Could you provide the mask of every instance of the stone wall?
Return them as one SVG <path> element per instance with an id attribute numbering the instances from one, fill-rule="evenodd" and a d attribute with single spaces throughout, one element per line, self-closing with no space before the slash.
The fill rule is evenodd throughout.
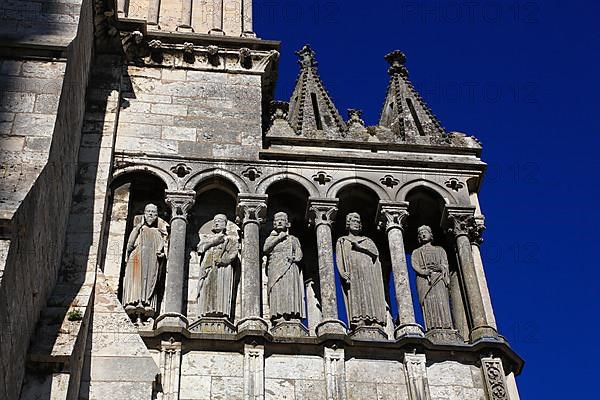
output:
<path id="1" fill-rule="evenodd" d="M 15 44 L 16 42 L 40 45 L 67 46 L 76 36 L 82 0 L 5 0 L 0 3 L 0 41 L 6 41 Z"/>
<path id="2" fill-rule="evenodd" d="M 57 115 L 58 104 L 61 93 L 66 64 L 60 61 L 14 60 L 4 59 L 0 65 L 0 89 L 3 93 L 0 97 L 0 185 L 3 189 L 0 195 L 0 218 L 10 220 L 46 164 Z"/>
<path id="3" fill-rule="evenodd" d="M 185 400 L 208 400 L 215 399 L 242 400 L 244 391 L 244 357 L 238 353 L 209 351 L 191 351 L 183 355 L 180 399 Z M 306 355 L 272 354 L 264 358 L 265 400 L 326 400 L 325 360 L 321 356 Z M 383 358 L 367 358 L 350 355 L 345 361 L 345 375 L 346 395 L 348 400 L 405 400 L 410 398 L 406 380 L 405 366 L 400 360 Z M 427 371 L 431 400 L 481 400 L 486 398 L 485 385 L 480 367 L 455 361 L 428 362 Z"/>
<path id="4" fill-rule="evenodd" d="M 192 351 L 183 355 L 181 366 L 180 400 L 203 400 L 220 399 L 235 400 L 243 398 L 243 379 L 244 375 L 243 368 L 244 356 L 239 353 L 235 353 L 211 351 Z"/>
<path id="5" fill-rule="evenodd" d="M 122 106 L 117 134 L 116 152 L 124 152 L 132 154 L 169 155 L 187 158 L 231 159 L 253 160 L 257 158 L 262 144 L 261 105 L 261 78 L 257 75 L 249 75 L 164 69 L 142 68 L 128 66 L 124 82 L 130 81 L 123 94 L 125 100 Z"/>
<path id="6" fill-rule="evenodd" d="M 88 75 L 93 49 L 92 1 L 86 1 L 82 6 L 81 20 L 86 22 L 79 27 L 77 38 L 67 49 L 67 61 L 51 146 L 48 156 L 48 161 L 12 218 L 11 224 L 13 229 L 10 246 L 0 288 L 0 389 L 0 398 L 17 399 L 24 373 L 27 349 L 40 312 L 46 304 L 47 298 L 56 281 L 62 253 L 70 201 L 76 170 Z M 34 91 L 35 95 L 42 94 L 56 94 L 56 91 L 48 93 Z M 8 24 L 3 23 L 5 31 Z M 33 87 L 44 87 L 40 84 Z"/>

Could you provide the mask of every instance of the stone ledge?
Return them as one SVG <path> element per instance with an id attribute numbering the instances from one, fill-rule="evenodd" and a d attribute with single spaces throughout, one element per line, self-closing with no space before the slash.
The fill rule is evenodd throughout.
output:
<path id="1" fill-rule="evenodd" d="M 294 338 L 280 337 L 275 337 L 268 332 L 243 332 L 235 334 L 224 334 L 196 333 L 182 328 L 172 329 L 160 328 L 154 331 L 140 331 L 139 334 L 149 347 L 159 338 L 163 337 L 167 338 L 176 334 L 181 336 L 185 347 L 194 347 L 203 343 L 209 343 L 213 346 L 239 351 L 239 346 L 248 340 L 252 340 L 274 346 L 287 346 L 292 345 L 305 348 L 310 354 L 310 350 L 333 342 L 348 349 L 355 349 L 359 351 L 372 351 L 377 350 L 390 351 L 411 352 L 416 349 L 420 352 L 448 352 L 456 356 L 467 355 L 478 359 L 483 355 L 493 354 L 502 359 L 507 373 L 512 373 L 519 375 L 524 365 L 524 360 L 513 350 L 505 339 L 500 336 L 496 339 L 485 338 L 471 344 L 467 343 L 442 344 L 434 343 L 426 337 L 407 336 L 396 340 L 354 340 L 349 334 L 333 334 L 320 337 L 311 336 Z"/>

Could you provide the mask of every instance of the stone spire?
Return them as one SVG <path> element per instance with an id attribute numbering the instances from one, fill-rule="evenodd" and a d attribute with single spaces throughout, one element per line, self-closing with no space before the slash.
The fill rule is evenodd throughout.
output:
<path id="1" fill-rule="evenodd" d="M 397 50 L 386 55 L 385 58 L 390 65 L 388 72 L 391 77 L 379 125 L 390 129 L 403 140 L 411 137 L 428 136 L 446 136 L 445 130 L 416 90 L 408 78 L 408 71 L 405 66 L 406 56 L 401 51 Z"/>
<path id="2" fill-rule="evenodd" d="M 298 135 L 322 138 L 331 138 L 338 137 L 346 131 L 346 125 L 323 84 L 317 70 L 317 62 L 315 58 L 315 52 L 306 44 L 301 50 L 296 53 L 299 57 L 300 72 L 289 106 L 288 122 Z"/>

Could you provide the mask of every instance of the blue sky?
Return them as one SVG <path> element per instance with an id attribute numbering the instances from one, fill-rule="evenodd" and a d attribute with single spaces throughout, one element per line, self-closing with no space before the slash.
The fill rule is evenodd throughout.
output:
<path id="1" fill-rule="evenodd" d="M 383 0 L 370 2 L 350 0 L 255 0 L 255 29 L 261 37 L 283 41 L 277 97 L 282 100 L 289 99 L 298 71 L 293 52 L 308 42 L 317 52 L 321 77 L 344 117 L 346 108 L 363 108 L 365 122 L 375 125 L 383 103 L 387 81 L 385 53 L 398 48 L 406 54 L 411 79 L 446 128 L 474 135 L 484 143 L 483 159 L 490 165 L 480 195 L 487 228 L 482 250 L 492 298 L 500 330 L 526 361 L 525 371 L 518 379 L 522 399 L 564 399 L 593 394 L 586 389 L 595 380 L 600 349 L 592 341 L 600 326 L 598 244 L 599 208 L 598 149 L 600 141 L 596 118 L 600 111 L 600 82 L 597 75 L 600 52 L 600 4 L 592 1 L 419 1 Z"/>

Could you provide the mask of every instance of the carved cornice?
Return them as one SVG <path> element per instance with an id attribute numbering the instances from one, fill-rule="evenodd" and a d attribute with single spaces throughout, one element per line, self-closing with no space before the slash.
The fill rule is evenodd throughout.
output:
<path id="1" fill-rule="evenodd" d="M 267 206 L 267 195 L 240 194 L 238 197 L 237 212 L 237 217 L 238 223 L 245 225 L 249 223 L 253 223 L 258 224 L 263 223 L 266 216 Z"/>
<path id="2" fill-rule="evenodd" d="M 196 192 L 192 191 L 165 191 L 165 201 L 172 209 L 172 216 L 171 221 L 178 219 L 182 219 L 187 221 L 188 212 L 193 205 L 195 200 Z"/>
<path id="3" fill-rule="evenodd" d="M 409 215 L 408 210 L 408 203 L 406 202 L 380 201 L 377 213 L 379 224 L 379 229 L 383 229 L 387 232 L 393 229 L 398 229 L 403 230 Z"/>
<path id="4" fill-rule="evenodd" d="M 171 41 L 162 40 L 158 38 L 146 37 L 139 31 L 122 34 L 123 49 L 128 62 L 135 65 L 193 69 L 198 70 L 256 73 L 261 74 L 267 71 L 279 58 L 279 52 L 275 50 L 256 50 L 244 47 L 240 48 L 219 47 L 215 45 L 197 44 L 188 41 L 179 43 Z"/>
<path id="5" fill-rule="evenodd" d="M 309 198 L 309 202 L 307 212 L 309 223 L 316 228 L 320 225 L 325 225 L 332 226 L 336 217 L 338 209 L 338 199 L 329 199 Z"/>

